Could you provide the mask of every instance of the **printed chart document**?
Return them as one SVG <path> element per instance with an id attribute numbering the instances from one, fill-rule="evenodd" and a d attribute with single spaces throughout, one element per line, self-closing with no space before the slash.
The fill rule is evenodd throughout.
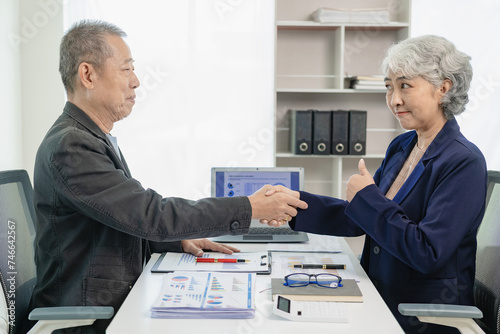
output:
<path id="1" fill-rule="evenodd" d="M 248 252 L 234 253 L 230 255 L 218 252 L 205 252 L 201 258 L 202 259 L 233 259 L 245 262 L 226 263 L 218 262 L 197 262 L 198 258 L 191 254 L 170 252 L 164 253 L 160 256 L 151 270 L 154 273 L 165 273 L 175 271 L 206 271 L 229 272 L 241 272 L 267 274 L 271 274 L 271 260 L 270 253 L 265 252 Z"/>
<path id="2" fill-rule="evenodd" d="M 256 273 L 250 273 L 193 272 L 176 271 L 165 275 L 160 293 L 151 308 L 151 317 L 156 318 L 215 318 L 219 319 L 228 318 L 253 318 L 255 313 L 255 288 Z"/>

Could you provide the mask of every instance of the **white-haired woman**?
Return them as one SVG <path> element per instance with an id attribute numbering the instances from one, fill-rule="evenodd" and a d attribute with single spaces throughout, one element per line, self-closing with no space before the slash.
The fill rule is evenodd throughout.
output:
<path id="1" fill-rule="evenodd" d="M 487 175 L 485 159 L 479 149 L 462 135 L 454 116 L 463 112 L 468 99 L 467 94 L 472 76 L 470 57 L 459 51 L 446 39 L 435 36 L 423 36 L 406 40 L 391 46 L 383 63 L 388 107 L 407 132 L 395 138 L 389 146 L 382 164 L 372 178 L 361 159 L 359 165 L 359 173 L 351 177 L 347 186 L 347 201 L 300 192 L 300 199 L 308 203 L 309 209 L 300 212 L 290 223 L 292 228 L 313 233 L 344 236 L 366 235 L 361 264 L 406 332 L 413 333 L 455 333 L 454 329 L 420 323 L 416 318 L 404 317 L 397 310 L 397 304 L 405 302 L 458 304 L 473 305 L 473 288 L 475 268 L 476 233 L 484 213 Z M 285 188 L 275 187 L 273 191 L 289 191 Z"/>

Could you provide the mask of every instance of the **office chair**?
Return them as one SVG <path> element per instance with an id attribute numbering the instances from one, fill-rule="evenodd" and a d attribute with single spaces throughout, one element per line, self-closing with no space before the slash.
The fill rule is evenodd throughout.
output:
<path id="1" fill-rule="evenodd" d="M 8 320 L 8 314 L 7 305 L 4 294 L 2 288 L 2 292 L 0 294 L 0 334 L 7 334 L 9 329 Z"/>
<path id="2" fill-rule="evenodd" d="M 500 304 L 500 171 L 488 171 L 488 185 L 486 201 L 486 210 L 477 235 L 476 273 L 474 287 L 474 296 L 476 306 L 423 304 L 400 304 L 398 308 L 401 314 L 409 316 L 417 316 L 420 321 L 435 323 L 458 328 L 463 333 L 477 333 L 500 334 L 500 316 L 499 312 Z"/>
<path id="3" fill-rule="evenodd" d="M 36 271 L 34 259 L 35 217 L 35 212 L 33 200 L 33 190 L 27 172 L 23 170 L 0 171 L 0 282 L 2 286 L 2 293 L 0 297 L 0 333 L 18 334 L 28 319 L 38 321 L 29 333 L 51 333 L 56 329 L 89 325 L 97 319 L 108 319 L 112 317 L 114 312 L 113 307 L 58 307 L 38 308 L 32 311 L 28 317 L 28 309 L 32 293 L 36 283 Z"/>

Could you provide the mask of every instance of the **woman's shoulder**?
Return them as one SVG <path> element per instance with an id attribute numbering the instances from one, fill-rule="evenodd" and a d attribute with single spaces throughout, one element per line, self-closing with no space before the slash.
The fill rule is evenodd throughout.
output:
<path id="1" fill-rule="evenodd" d="M 472 154 L 481 156 L 482 157 L 483 155 L 481 151 L 474 143 L 470 141 L 461 133 L 460 134 L 455 141 L 457 146 L 462 148 L 463 150 L 468 151 Z"/>

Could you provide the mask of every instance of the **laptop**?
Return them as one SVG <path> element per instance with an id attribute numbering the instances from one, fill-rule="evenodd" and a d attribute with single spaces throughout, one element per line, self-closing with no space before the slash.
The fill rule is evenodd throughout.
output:
<path id="1" fill-rule="evenodd" d="M 224 197 L 249 196 L 266 184 L 277 185 L 282 185 L 293 190 L 303 190 L 304 176 L 304 170 L 300 167 L 277 167 L 267 168 L 263 167 L 243 168 L 215 168 L 211 169 L 211 197 Z M 229 243 L 285 243 L 304 242 L 308 241 L 307 233 L 293 231 L 286 223 L 280 227 L 271 227 L 260 222 L 254 219 L 251 223 L 249 234 L 239 235 L 228 235 L 212 238 L 213 241 Z"/>

